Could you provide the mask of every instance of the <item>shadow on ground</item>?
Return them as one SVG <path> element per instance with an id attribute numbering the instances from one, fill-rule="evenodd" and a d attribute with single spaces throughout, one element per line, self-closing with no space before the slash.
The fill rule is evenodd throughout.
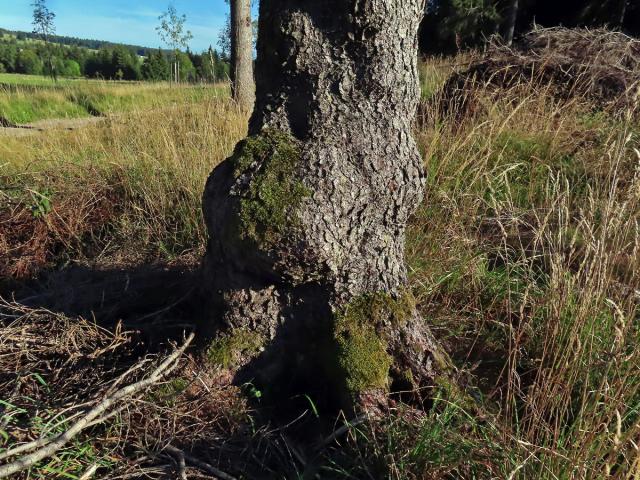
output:
<path id="1" fill-rule="evenodd" d="M 361 419 L 350 425 L 342 414 L 326 407 L 318 398 L 317 386 L 313 389 L 314 377 L 305 382 L 310 391 L 289 392 L 275 401 L 268 385 L 260 385 L 254 378 L 245 378 L 244 383 L 233 382 L 230 372 L 212 367 L 197 347 L 188 352 L 180 369 L 169 379 L 150 394 L 155 402 L 136 402 L 141 409 L 129 419 L 130 443 L 150 454 L 142 468 L 160 469 L 170 476 L 148 478 L 178 478 L 170 456 L 168 465 L 164 444 L 170 442 L 192 456 L 230 472 L 237 478 L 345 478 L 334 469 L 346 468 L 350 478 L 366 478 L 355 472 L 365 460 L 353 457 L 353 450 L 340 442 L 353 434 L 351 428 L 360 425 Z M 184 332 L 195 329 L 204 312 L 205 298 L 199 293 L 200 269 L 196 261 L 176 265 L 156 264 L 114 267 L 75 265 L 41 274 L 40 278 L 21 282 L 8 282 L 5 278 L 0 285 L 0 296 L 31 309 L 45 309 L 72 319 L 82 317 L 116 333 L 121 325 L 123 331 L 133 332 L 132 354 L 118 364 L 119 372 L 128 368 L 140 358 L 154 352 L 165 353 L 170 341 L 183 342 Z M 143 432 L 148 431 L 167 440 L 146 442 Z M 88 369 L 84 376 L 101 377 Z M 122 469 L 132 466 L 125 462 Z"/>
<path id="2" fill-rule="evenodd" d="M 138 330 L 146 336 L 156 337 L 161 343 L 175 335 L 181 335 L 184 330 L 194 329 L 200 314 L 202 302 L 198 299 L 197 290 L 199 265 L 187 264 L 174 265 L 148 264 L 146 265 L 102 268 L 89 265 L 74 265 L 63 269 L 42 274 L 40 278 L 21 282 L 6 282 L 0 285 L 0 296 L 31 308 L 42 308 L 71 317 L 80 316 L 94 321 L 101 326 L 110 329 L 121 323 L 125 329 Z"/>

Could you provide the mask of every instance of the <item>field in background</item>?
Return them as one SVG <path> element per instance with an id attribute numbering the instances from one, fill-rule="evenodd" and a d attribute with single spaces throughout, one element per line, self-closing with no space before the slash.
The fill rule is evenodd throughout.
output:
<path id="1" fill-rule="evenodd" d="M 40 96 L 58 100 L 74 95 L 82 96 L 84 102 L 107 116 L 103 122 L 75 130 L 54 129 L 29 137 L 3 137 L 0 147 L 0 193 L 10 205 L 37 205 L 44 202 L 65 218 L 64 225 L 74 225 L 73 231 L 61 234 L 76 238 L 85 232 L 85 222 L 91 223 L 91 207 L 108 197 L 108 211 L 118 209 L 118 215 L 107 220 L 118 227 L 111 233 L 122 239 L 134 234 L 139 244 L 130 246 L 133 253 L 147 250 L 179 253 L 202 243 L 204 235 L 196 199 L 200 197 L 206 177 L 212 168 L 226 156 L 235 143 L 245 132 L 245 120 L 237 113 L 225 94 L 224 87 L 200 87 L 145 84 L 110 85 L 97 83 L 70 90 L 37 90 L 34 94 L 17 91 L 4 93 L 8 105 L 20 105 L 24 98 L 36 109 L 32 115 L 37 118 L 52 118 L 52 112 L 47 104 L 36 103 Z M 65 215 L 81 217 L 79 222 Z"/>
<path id="2" fill-rule="evenodd" d="M 61 86 L 71 84 L 75 82 L 83 82 L 87 83 L 92 82 L 97 82 L 96 80 L 78 79 L 61 78 L 56 82 L 48 76 L 38 75 L 31 75 L 7 73 L 0 73 L 0 84 L 4 86 L 13 85 L 44 86 L 54 86 L 58 85 Z"/>
<path id="3" fill-rule="evenodd" d="M 0 123 L 21 125 L 40 120 L 51 119 L 117 115 L 134 110 L 148 110 L 172 106 L 203 102 L 227 95 L 227 87 L 221 84 L 216 86 L 206 85 L 183 85 L 177 86 L 166 83 L 122 82 L 79 79 L 61 79 L 56 83 L 47 77 L 9 74 L 0 74 Z"/>
<path id="4" fill-rule="evenodd" d="M 580 99 L 562 103 L 527 85 L 494 94 L 482 92 L 472 112 L 442 112 L 438 90 L 453 68 L 465 61 L 459 58 L 432 60 L 421 66 L 425 99 L 416 131 L 428 171 L 426 200 L 411 222 L 407 250 L 412 287 L 426 321 L 431 323 L 459 367 L 461 380 L 488 413 L 481 418 L 444 386 L 432 410 L 421 417 L 398 415 L 384 420 L 380 426 L 352 428 L 340 449 L 324 451 L 321 470 L 339 478 L 438 479 L 637 479 L 640 475 L 640 360 L 638 319 L 640 199 L 640 123 L 630 115 L 599 112 Z M 52 89 L 32 90 L 6 89 L 0 92 L 0 114 L 12 119 L 45 118 L 69 107 L 68 115 L 108 114 L 105 124 L 21 138 L 1 138 L 0 164 L 0 272 L 14 278 L 46 277 L 41 271 L 75 263 L 106 269 L 115 263 L 170 262 L 189 255 L 194 269 L 205 245 L 205 233 L 200 213 L 201 195 L 207 175 L 245 133 L 246 121 L 218 88 L 91 84 L 81 88 L 74 83 Z M 56 472 L 78 476 L 98 458 L 110 469 L 115 446 L 86 434 L 81 443 L 32 473 L 46 476 Z M 188 430 L 179 423 L 165 426 L 164 436 L 187 448 L 193 443 Z M 155 392 L 177 404 L 189 398 L 186 389 L 171 383 Z M 11 420 L 37 435 L 39 424 L 25 413 Z M 290 455 L 276 475 L 303 469 L 296 455 Z M 251 424 L 251 411 L 235 419 L 244 426 Z M 0 449 L 17 439 L 0 439 Z"/>

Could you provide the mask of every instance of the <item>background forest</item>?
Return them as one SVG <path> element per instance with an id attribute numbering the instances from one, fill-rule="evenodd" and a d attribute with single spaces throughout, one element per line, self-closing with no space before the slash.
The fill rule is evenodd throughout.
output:
<path id="1" fill-rule="evenodd" d="M 504 33 L 509 23 L 509 11 L 515 7 L 517 13 L 515 17 L 515 38 L 527 32 L 536 24 L 542 27 L 562 26 L 567 27 L 587 27 L 594 28 L 606 26 L 621 30 L 633 35 L 640 35 L 640 3 L 636 0 L 568 0 L 561 1 L 543 0 L 429 0 L 421 31 L 421 48 L 424 53 L 434 54 L 455 52 L 466 48 L 483 46 L 492 35 Z"/>
<path id="2" fill-rule="evenodd" d="M 62 77 L 82 77 L 102 79 L 125 80 L 168 81 L 171 75 L 170 63 L 173 59 L 174 52 L 158 48 L 156 50 L 143 47 L 80 39 L 53 35 L 46 44 L 37 34 L 22 32 L 12 32 L 0 29 L 0 73 L 13 73 L 50 76 L 49 63 L 42 59 L 52 56 L 54 70 Z M 181 81 L 195 82 L 200 81 L 212 82 L 226 80 L 229 74 L 228 57 L 211 48 L 201 53 L 195 53 L 189 50 L 177 52 L 177 60 L 181 65 Z"/>

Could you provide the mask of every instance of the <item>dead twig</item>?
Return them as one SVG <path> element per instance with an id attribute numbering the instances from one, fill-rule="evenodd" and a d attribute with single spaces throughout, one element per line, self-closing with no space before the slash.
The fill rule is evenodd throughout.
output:
<path id="1" fill-rule="evenodd" d="M 324 447 L 334 442 L 338 438 L 346 433 L 353 428 L 366 422 L 368 418 L 366 415 L 360 415 L 352 420 L 346 421 L 344 425 L 336 430 L 330 435 L 324 439 L 320 446 L 320 447 Z"/>
<path id="2" fill-rule="evenodd" d="M 163 450 L 173 455 L 179 459 L 181 458 L 188 463 L 199 469 L 211 474 L 223 480 L 236 480 L 234 477 L 203 461 L 191 456 L 182 450 L 175 447 L 169 444 L 163 446 Z"/>
<path id="3" fill-rule="evenodd" d="M 79 477 L 79 480 L 88 480 L 92 478 L 94 476 L 98 469 L 98 464 L 94 464 L 89 467 L 81 477 Z"/>

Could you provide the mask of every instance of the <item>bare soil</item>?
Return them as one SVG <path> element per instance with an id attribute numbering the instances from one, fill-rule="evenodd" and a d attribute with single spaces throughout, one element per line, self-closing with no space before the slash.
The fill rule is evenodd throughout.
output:
<path id="1" fill-rule="evenodd" d="M 87 117 L 85 118 L 67 118 L 47 119 L 34 122 L 27 124 L 8 127 L 0 127 L 0 135 L 16 137 L 34 135 L 51 130 L 74 130 L 97 124 L 104 121 L 106 117 Z"/>

